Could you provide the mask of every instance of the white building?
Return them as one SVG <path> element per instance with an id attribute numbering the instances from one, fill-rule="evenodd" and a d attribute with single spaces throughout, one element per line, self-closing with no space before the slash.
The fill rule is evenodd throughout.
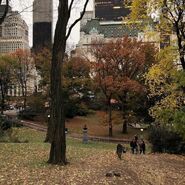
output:
<path id="1" fill-rule="evenodd" d="M 80 40 L 77 46 L 76 50 L 76 54 L 85 57 L 89 60 L 93 60 L 93 56 L 91 54 L 91 47 L 93 42 L 97 41 L 101 41 L 105 43 L 111 41 L 109 40 L 115 39 L 122 38 L 126 36 L 137 38 L 138 36 L 139 31 L 137 27 L 134 27 L 130 28 L 127 24 L 122 21 L 101 21 L 97 19 L 88 19 L 88 21 L 85 17 L 85 22 L 82 18 L 83 25 L 81 22 L 82 27 L 80 29 Z M 86 21 L 86 25 L 85 23 Z"/>
<path id="2" fill-rule="evenodd" d="M 2 24 L 1 26 L 0 24 L 0 54 L 13 52 L 17 50 L 18 49 L 29 49 L 28 34 L 28 27 L 25 21 L 22 19 L 20 14 L 16 11 L 12 11 L 11 8 L 10 9 L 7 16 Z"/>

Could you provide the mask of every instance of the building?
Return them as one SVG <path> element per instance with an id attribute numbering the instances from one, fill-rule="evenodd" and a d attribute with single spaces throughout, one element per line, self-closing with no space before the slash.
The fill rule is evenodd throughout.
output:
<path id="1" fill-rule="evenodd" d="M 51 46 L 52 42 L 52 30 L 53 12 L 53 0 L 34 0 L 33 5 L 33 50 L 35 50 L 45 47 Z"/>
<path id="2" fill-rule="evenodd" d="M 11 7 L 9 7 L 9 11 L 7 15 L 7 16 L 2 24 L 1 26 L 0 24 L 0 54 L 4 53 L 8 53 L 16 51 L 18 49 L 29 49 L 28 32 L 28 27 L 25 21 L 22 19 L 20 14 L 16 11 L 12 11 Z M 5 5 L 0 6 L 0 12 L 4 11 L 3 10 L 4 6 Z"/>
<path id="3" fill-rule="evenodd" d="M 86 24 L 80 29 L 80 40 L 77 46 L 76 50 L 76 54 L 79 55 L 87 57 L 89 60 L 93 60 L 93 56 L 91 56 L 91 47 L 93 42 L 98 41 L 102 41 L 105 43 L 110 41 L 113 39 L 121 38 L 127 36 L 137 38 L 138 36 L 139 31 L 137 27 L 133 27 L 131 28 L 125 23 L 127 22 L 119 21 L 100 21 L 96 19 L 90 19 L 92 20 L 88 20 Z"/>
<path id="4" fill-rule="evenodd" d="M 86 11 L 83 16 L 83 17 L 80 22 L 80 28 L 82 28 L 88 23 L 86 22 L 92 20 L 90 19 L 95 19 L 95 16 L 94 11 Z"/>
<path id="5" fill-rule="evenodd" d="M 131 0 L 95 0 L 94 3 L 95 14 L 95 18 L 100 19 L 98 20 L 111 21 L 120 21 L 125 17 L 129 15 L 130 11 Z"/>

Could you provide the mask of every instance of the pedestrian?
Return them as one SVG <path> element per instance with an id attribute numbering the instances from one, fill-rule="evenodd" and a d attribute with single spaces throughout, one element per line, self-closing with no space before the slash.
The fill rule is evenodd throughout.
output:
<path id="1" fill-rule="evenodd" d="M 145 154 L 145 150 L 146 148 L 145 143 L 143 139 L 142 138 L 139 144 L 140 150 L 140 154 L 143 154 L 141 153 Z"/>
<path id="2" fill-rule="evenodd" d="M 87 144 L 88 142 L 88 130 L 86 124 L 85 124 L 83 128 L 83 143 Z"/>
<path id="3" fill-rule="evenodd" d="M 132 154 L 136 154 L 135 153 L 137 154 L 138 152 L 138 147 L 137 142 L 134 138 L 130 143 L 130 147 L 131 147 Z"/>

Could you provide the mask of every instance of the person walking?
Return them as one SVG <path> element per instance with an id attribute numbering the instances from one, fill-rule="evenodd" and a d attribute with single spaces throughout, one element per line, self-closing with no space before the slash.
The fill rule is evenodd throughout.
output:
<path id="1" fill-rule="evenodd" d="M 143 139 L 142 138 L 139 144 L 140 152 L 141 155 L 142 153 L 145 154 L 145 150 L 146 148 L 145 143 Z"/>

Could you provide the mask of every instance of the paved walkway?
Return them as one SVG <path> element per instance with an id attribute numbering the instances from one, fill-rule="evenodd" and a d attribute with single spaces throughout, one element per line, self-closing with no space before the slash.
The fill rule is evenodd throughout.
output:
<path id="1" fill-rule="evenodd" d="M 128 143 L 131 141 L 127 139 L 114 138 L 110 137 L 106 137 L 92 136 L 88 136 L 89 140 L 96 141 L 108 142 L 115 143 Z M 34 123 L 35 122 L 21 120 L 21 122 L 24 126 L 37 130 L 45 132 L 47 131 L 47 127 L 45 126 Z M 69 137 L 81 139 L 82 137 L 82 135 L 74 133 L 69 133 L 68 135 Z"/>

